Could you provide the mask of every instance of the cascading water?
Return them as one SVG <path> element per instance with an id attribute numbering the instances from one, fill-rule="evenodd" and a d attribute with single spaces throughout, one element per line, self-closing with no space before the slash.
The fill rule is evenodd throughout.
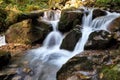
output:
<path id="1" fill-rule="evenodd" d="M 118 17 L 119 15 L 115 13 L 109 13 L 105 16 L 96 18 L 92 20 L 92 18 L 93 10 L 88 10 L 89 14 L 88 15 L 84 14 L 83 19 L 82 29 L 83 28 L 81 31 L 82 31 L 82 36 L 79 40 L 73 52 L 70 52 L 66 50 L 62 50 L 59 48 L 63 38 L 63 35 L 58 31 L 57 26 L 60 17 L 60 13 L 55 11 L 49 11 L 44 13 L 44 17 L 42 17 L 42 21 L 44 21 L 50 24 L 52 24 L 53 30 L 51 33 L 49 33 L 43 44 L 43 46 L 37 49 L 36 49 L 29 51 L 29 53 L 26 57 L 26 59 L 30 62 L 30 66 L 33 71 L 34 75 L 30 76 L 32 77 L 32 80 L 56 80 L 56 73 L 66 61 L 75 55 L 79 53 L 84 50 L 84 46 L 86 43 L 89 37 L 90 33 L 91 33 L 97 30 L 102 30 L 100 29 L 106 30 L 107 25 L 114 19 Z M 27 80 L 25 77 L 24 80 Z M 87 11 L 86 9 L 85 11 Z M 109 21 L 108 19 L 109 17 Z"/>
<path id="2" fill-rule="evenodd" d="M 92 19 L 93 11 L 94 9 L 90 10 L 89 11 L 88 9 L 89 13 L 87 17 L 85 13 L 83 17 L 83 21 L 82 24 L 83 22 L 82 26 L 83 30 L 82 28 L 82 36 L 75 47 L 74 51 L 75 53 L 78 52 L 82 52 L 84 50 L 84 46 L 86 43 L 88 39 L 90 34 L 95 31 L 98 30 L 106 30 L 107 32 L 107 27 L 111 21 L 118 17 L 119 15 L 120 17 L 120 14 L 114 13 L 109 13 L 108 11 L 106 16 L 104 16 L 96 18 L 93 20 Z M 86 11 L 86 10 L 84 7 L 85 11 Z"/>
<path id="3" fill-rule="evenodd" d="M 43 47 L 37 48 L 39 49 L 31 50 L 27 56 L 27 58 L 29 58 L 28 60 L 30 61 L 30 65 L 33 71 L 35 71 L 35 73 L 32 77 L 32 80 L 56 80 L 56 73 L 62 65 L 62 64 L 66 62 L 69 58 L 65 58 L 70 56 L 68 54 L 71 52 L 64 50 L 60 50 L 60 48 L 59 48 L 62 41 L 63 37 L 59 31 L 58 32 L 57 25 L 59 21 L 60 16 L 60 12 L 54 11 L 47 11 L 49 12 L 45 12 L 43 18 L 42 16 L 41 20 L 47 23 L 52 25 L 53 29 L 53 31 L 49 33 L 47 37 L 46 38 L 43 43 Z M 26 80 L 28 79 L 23 79 Z M 56 16 L 57 14 L 57 18 Z"/>
<path id="4" fill-rule="evenodd" d="M 91 29 L 90 24 L 92 21 L 92 14 L 93 10 L 90 11 L 88 16 L 87 17 L 85 13 L 83 17 L 83 21 L 82 24 L 83 22 L 82 27 L 83 27 L 82 31 L 82 35 L 81 39 L 80 39 L 75 47 L 74 52 L 80 52 L 84 50 L 84 46 L 87 41 L 87 40 L 89 36 L 92 31 L 92 27 Z"/>
<path id="5" fill-rule="evenodd" d="M 48 11 L 47 13 L 47 10 L 44 14 L 44 15 L 41 20 L 48 23 L 49 24 L 51 24 L 53 28 L 53 31 L 50 33 L 49 34 L 43 43 L 43 47 L 49 48 L 47 47 L 51 48 L 55 46 L 59 46 L 61 41 L 62 37 L 61 33 L 58 31 L 57 26 L 57 25 L 59 21 L 60 15 L 60 11 Z"/>

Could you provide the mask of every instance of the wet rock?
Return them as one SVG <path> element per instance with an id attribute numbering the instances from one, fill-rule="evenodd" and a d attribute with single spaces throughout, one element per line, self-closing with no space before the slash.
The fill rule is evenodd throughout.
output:
<path id="1" fill-rule="evenodd" d="M 115 45 L 116 44 L 116 40 L 112 38 L 111 32 L 110 34 L 109 32 L 102 30 L 98 30 L 100 31 L 96 31 L 91 33 L 87 42 L 85 46 L 85 49 L 95 49 L 93 50 L 98 49 L 100 50 L 101 49 L 107 49 Z"/>
<path id="2" fill-rule="evenodd" d="M 83 22 L 82 21 L 83 13 L 80 11 L 74 11 L 76 10 L 72 11 L 67 10 L 69 11 L 64 10 L 66 11 L 62 11 L 60 20 L 58 25 L 58 29 L 62 32 L 67 32 L 71 30 L 74 26 L 79 25 Z"/>
<path id="3" fill-rule="evenodd" d="M 114 19 L 109 25 L 107 29 L 112 32 L 120 31 L 120 17 L 119 17 L 115 19 Z"/>
<path id="4" fill-rule="evenodd" d="M 61 69 L 57 72 L 57 80 L 72 80 L 73 76 L 75 79 L 76 80 L 83 80 L 81 79 L 86 80 L 90 80 L 90 79 L 93 74 L 95 74 L 94 69 L 95 62 L 94 62 L 86 56 L 82 56 L 78 55 L 72 58 L 68 61 L 67 62 L 67 63 L 63 65 Z M 88 75 L 84 75 L 87 73 L 90 72 L 92 73 L 89 73 L 91 76 Z"/>
<path id="5" fill-rule="evenodd" d="M 94 9 L 93 12 L 93 19 L 98 17 L 107 15 L 106 11 L 104 11 L 100 9 Z"/>
<path id="6" fill-rule="evenodd" d="M 25 20 L 21 22 L 11 25 L 9 29 L 7 31 L 5 35 L 6 35 L 6 39 L 7 43 L 19 43 L 26 44 L 39 43 L 43 41 L 45 37 L 51 30 L 51 25 L 47 24 L 43 22 L 39 22 L 37 23 L 37 22 L 33 24 L 34 21 L 33 21 L 30 19 L 26 20 Z M 38 24 L 39 25 L 34 25 L 37 24 Z"/>
<path id="7" fill-rule="evenodd" d="M 11 59 L 11 55 L 10 52 L 5 51 L 1 50 L 0 51 L 0 69 L 1 69 L 7 65 L 7 63 L 8 65 Z"/>
<path id="8" fill-rule="evenodd" d="M 114 39 L 116 39 L 118 42 L 118 46 L 120 46 L 120 17 L 119 17 L 115 19 L 114 19 L 109 25 L 107 29 L 110 31 L 111 31 L 112 34 Z"/>
<path id="9" fill-rule="evenodd" d="M 89 51 L 85 51 L 75 56 L 69 60 L 67 61 L 57 73 L 57 80 L 73 80 L 73 77 L 76 80 L 95 80 L 93 79 L 102 80 L 118 80 L 120 79 L 119 75 L 120 71 L 120 59 L 118 58 L 117 59 L 116 61 L 116 57 L 118 57 L 120 57 L 119 53 L 120 51 L 120 49 L 116 49 L 118 50 L 105 50 L 101 51 L 96 50 L 92 51 L 93 50 Z M 112 55 L 111 53 L 112 51 Z"/>
<path id="10" fill-rule="evenodd" d="M 63 40 L 63 41 L 60 47 L 61 49 L 65 49 L 68 50 L 73 51 L 76 44 L 81 36 L 82 32 L 81 34 L 80 29 L 79 27 L 77 28 L 75 28 L 69 32 Z"/>
<path id="11" fill-rule="evenodd" d="M 67 63 L 62 66 L 62 68 L 57 72 L 57 80 L 68 80 L 71 79 L 71 77 L 73 77 L 73 73 L 75 76 L 74 77 L 78 78 L 74 73 L 77 72 L 78 70 L 80 71 L 80 70 L 82 70 L 83 67 L 81 68 L 81 66 L 83 63 L 84 67 L 86 67 L 85 63 L 86 65 L 87 57 L 81 57 L 79 58 L 79 57 L 75 57 L 69 60 Z M 93 67 L 91 66 L 91 68 Z M 76 67 L 77 67 L 77 68 Z M 79 79 L 80 79 L 80 78 Z"/>

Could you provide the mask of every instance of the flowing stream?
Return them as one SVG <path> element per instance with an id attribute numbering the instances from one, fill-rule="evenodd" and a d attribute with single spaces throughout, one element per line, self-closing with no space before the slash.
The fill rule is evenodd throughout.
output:
<path id="1" fill-rule="evenodd" d="M 98 30 L 107 30 L 107 27 L 111 21 L 119 16 L 119 14 L 115 13 L 109 13 L 105 16 L 99 17 L 92 20 L 93 10 L 93 9 L 91 10 L 86 10 L 88 11 L 88 15 L 85 14 L 87 13 L 84 13 L 82 25 L 83 29 L 81 30 L 82 34 L 82 36 L 77 43 L 75 47 L 73 52 L 68 51 L 66 50 L 60 49 L 60 46 L 62 41 L 64 37 L 57 29 L 60 16 L 60 11 L 46 11 L 41 19 L 43 21 L 48 23 L 52 25 L 53 29 L 53 31 L 49 33 L 45 40 L 44 41 L 43 46 L 39 48 L 35 49 L 29 51 L 29 53 L 26 57 L 27 60 L 29 61 L 31 69 L 33 70 L 34 75 L 32 75 L 32 80 L 56 80 L 56 73 L 61 67 L 65 62 L 75 55 L 83 51 L 84 51 L 84 46 L 86 43 L 88 39 L 90 34 L 95 31 Z M 25 77 L 24 80 L 27 80 Z"/>

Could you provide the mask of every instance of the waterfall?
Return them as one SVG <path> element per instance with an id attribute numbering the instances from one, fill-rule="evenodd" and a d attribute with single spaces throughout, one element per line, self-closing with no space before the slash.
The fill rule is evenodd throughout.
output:
<path id="1" fill-rule="evenodd" d="M 53 31 L 49 33 L 45 40 L 44 39 L 43 46 L 41 47 L 36 49 L 30 50 L 26 56 L 26 59 L 29 61 L 30 65 L 31 68 L 34 74 L 34 75 L 30 76 L 32 77 L 32 80 L 56 80 L 56 73 L 66 61 L 70 59 L 70 58 L 84 50 L 84 46 L 86 43 L 88 39 L 90 34 L 95 31 L 98 30 L 106 30 L 106 29 L 108 25 L 111 21 L 119 16 L 118 14 L 114 13 L 109 13 L 105 16 L 100 17 L 93 19 L 92 20 L 93 10 L 95 9 L 89 10 L 91 9 L 87 9 L 83 8 L 88 12 L 88 15 L 85 14 L 87 13 L 84 13 L 82 25 L 82 28 L 81 33 L 82 31 L 82 36 L 77 43 L 75 47 L 73 52 L 70 52 L 66 50 L 62 50 L 59 48 L 61 44 L 62 40 L 65 37 L 58 31 L 57 27 L 58 27 L 57 25 L 59 21 L 60 16 L 60 12 L 58 11 L 46 11 L 41 19 L 43 21 L 47 23 L 52 25 L 53 29 Z M 25 77 L 24 80 L 27 80 Z"/>
<path id="2" fill-rule="evenodd" d="M 84 50 L 84 46 L 87 41 L 87 40 L 89 36 L 92 31 L 92 27 L 91 29 L 90 25 L 92 21 L 92 16 L 93 10 L 90 11 L 88 16 L 85 15 L 87 14 L 84 14 L 82 24 L 82 29 L 83 27 L 82 32 L 82 36 L 79 40 L 75 47 L 74 52 L 80 52 Z"/>
<path id="3" fill-rule="evenodd" d="M 118 17 L 119 16 L 120 16 L 118 13 L 109 13 L 105 16 L 99 17 L 94 19 L 91 24 L 90 26 L 95 30 L 99 30 L 97 29 L 102 30 L 106 30 L 107 32 L 107 27 L 111 21 Z"/>
<path id="4" fill-rule="evenodd" d="M 87 17 L 85 13 L 83 17 L 82 28 L 83 28 L 82 31 L 82 36 L 77 43 L 75 47 L 74 51 L 76 54 L 81 52 L 84 51 L 84 46 L 86 43 L 88 39 L 90 34 L 95 31 L 98 30 L 104 30 L 108 31 L 107 28 L 107 27 L 110 23 L 110 22 L 119 16 L 120 16 L 120 14 L 116 13 L 109 13 L 108 11 L 106 16 L 99 17 L 92 20 L 92 16 L 93 12 L 94 9 L 93 9 L 89 11 L 88 9 L 89 12 Z M 85 10 L 86 12 L 86 8 L 84 8 Z"/>
<path id="5" fill-rule="evenodd" d="M 61 43 L 64 36 L 59 32 L 57 26 L 58 28 L 58 24 L 60 16 L 60 12 L 58 11 L 47 11 L 43 14 L 45 15 L 41 18 L 41 21 L 43 21 L 47 23 L 52 25 L 53 29 L 53 31 L 49 33 L 45 40 L 44 39 L 43 46 L 41 47 L 36 49 L 30 50 L 28 55 L 26 57 L 27 60 L 29 61 L 31 69 L 36 72 L 34 74 L 32 77 L 32 80 L 56 80 L 56 73 L 62 65 L 64 63 L 70 58 L 68 58 L 70 53 L 71 52 L 64 50 L 60 50 L 60 48 L 59 48 Z M 28 80 L 26 79 L 25 79 L 23 80 Z"/>

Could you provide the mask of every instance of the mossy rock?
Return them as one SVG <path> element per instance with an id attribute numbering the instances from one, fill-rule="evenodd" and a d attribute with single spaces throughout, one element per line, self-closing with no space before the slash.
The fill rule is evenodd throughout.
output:
<path id="1" fill-rule="evenodd" d="M 38 26 L 34 25 L 32 20 L 30 19 L 26 20 L 25 20 L 21 22 L 11 25 L 9 29 L 7 31 L 5 35 L 6 35 L 6 39 L 7 43 L 16 43 L 27 44 L 31 44 L 35 42 L 41 43 L 44 39 L 47 34 L 51 31 L 50 25 L 43 22 L 37 23 L 40 25 Z"/>
<path id="2" fill-rule="evenodd" d="M 8 64 L 9 64 L 11 57 L 11 56 L 10 52 L 5 51 L 1 50 L 0 51 L 0 69 L 7 65 Z"/>
<path id="3" fill-rule="evenodd" d="M 76 79 L 75 80 L 93 80 L 94 78 L 98 80 L 120 80 L 120 75 L 119 77 L 120 71 L 120 57 L 119 59 L 120 55 L 119 55 L 120 53 L 120 49 L 117 49 L 113 50 L 91 50 L 85 51 L 79 54 L 78 54 L 66 62 L 57 73 L 57 80 L 74 80 L 70 78 L 75 76 L 78 78 Z"/>
<path id="4" fill-rule="evenodd" d="M 61 69 L 57 72 L 57 80 L 68 80 L 68 78 L 76 74 L 74 73 L 77 73 L 77 71 L 92 71 L 93 70 L 94 62 L 92 60 L 88 60 L 86 56 L 82 56 L 80 57 L 76 56 L 72 58 L 67 62 L 67 63 L 63 65 Z M 80 76 L 79 79 L 80 80 L 81 80 Z"/>
<path id="5" fill-rule="evenodd" d="M 74 28 L 76 25 L 81 25 L 82 21 L 83 13 L 81 11 L 77 12 L 75 11 L 71 11 L 67 10 L 69 11 L 63 10 L 65 11 L 62 11 L 60 20 L 58 25 L 58 29 L 62 32 L 67 32 Z"/>
<path id="6" fill-rule="evenodd" d="M 0 10 L 0 32 L 6 32 L 6 31 L 9 27 L 11 25 L 18 22 L 18 17 L 23 14 L 20 12 L 18 12 L 10 10 L 4 9 L 5 10 L 1 9 Z"/>
<path id="7" fill-rule="evenodd" d="M 13 10 L 8 10 L 7 13 L 8 14 L 6 20 L 6 24 L 8 27 L 13 24 L 18 22 L 17 21 L 17 20 L 19 16 L 20 15 L 23 13 L 12 11 Z"/>
<path id="8" fill-rule="evenodd" d="M 112 34 L 106 31 L 102 30 L 99 30 L 91 33 L 85 46 L 86 51 L 87 50 L 91 49 L 96 50 L 96 49 L 99 50 L 107 49 L 116 45 L 117 42 L 116 41 L 112 36 Z"/>

